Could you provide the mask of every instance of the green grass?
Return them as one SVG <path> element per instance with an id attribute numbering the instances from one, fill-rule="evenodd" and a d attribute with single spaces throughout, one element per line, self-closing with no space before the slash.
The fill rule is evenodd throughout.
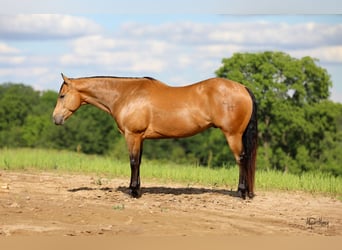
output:
<path id="1" fill-rule="evenodd" d="M 127 177 L 127 183 L 129 180 L 130 172 L 129 161 L 119 161 L 106 156 L 87 155 L 75 152 L 37 149 L 0 149 L 0 169 L 7 170 L 55 171 L 73 173 L 93 173 L 110 177 Z M 190 186 L 196 184 L 214 187 L 221 187 L 235 190 L 238 182 L 238 171 L 237 167 L 212 169 L 210 168 L 163 163 L 156 161 L 143 161 L 141 168 L 141 176 L 142 180 L 154 180 L 162 183 L 171 182 L 179 183 Z M 300 176 L 273 171 L 257 171 L 256 176 L 256 190 L 277 190 L 300 191 L 315 193 L 325 194 L 342 198 L 342 178 L 325 175 L 321 173 L 307 173 Z"/>

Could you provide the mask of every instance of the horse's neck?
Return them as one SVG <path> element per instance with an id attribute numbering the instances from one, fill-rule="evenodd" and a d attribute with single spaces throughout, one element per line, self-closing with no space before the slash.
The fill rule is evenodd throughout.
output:
<path id="1" fill-rule="evenodd" d="M 128 90 L 127 87 L 123 88 L 123 84 L 120 80 L 115 78 L 111 79 L 92 78 L 82 80 L 78 85 L 79 90 L 82 94 L 84 101 L 89 104 L 93 105 L 106 112 L 114 116 L 116 104 L 119 100 L 120 96 L 125 96 L 124 92 Z"/>
<path id="2" fill-rule="evenodd" d="M 78 85 L 78 89 L 81 94 L 83 99 L 85 103 L 93 105 L 106 112 L 110 114 L 112 113 L 112 108 L 116 99 L 117 93 L 115 86 L 111 86 L 106 82 L 100 79 L 96 79 L 88 78 L 90 79 L 85 79 L 81 81 Z"/>

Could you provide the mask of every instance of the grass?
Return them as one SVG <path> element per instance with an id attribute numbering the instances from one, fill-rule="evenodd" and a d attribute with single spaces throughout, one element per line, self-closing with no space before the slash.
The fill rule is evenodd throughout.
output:
<path id="1" fill-rule="evenodd" d="M 127 177 L 128 183 L 130 174 L 129 161 L 118 161 L 106 156 L 88 155 L 67 151 L 36 149 L 0 149 L 0 169 L 5 170 L 22 170 L 55 171 L 73 173 L 93 173 L 110 177 Z M 225 168 L 218 168 L 214 169 L 210 168 L 163 163 L 156 161 L 143 161 L 141 168 L 141 176 L 142 180 L 156 180 L 162 183 L 171 182 L 175 182 L 190 186 L 196 184 L 215 187 L 221 187 L 235 190 L 238 180 L 238 171 L 237 167 Z M 325 194 L 342 198 L 342 177 L 335 177 L 318 173 L 307 173 L 300 176 L 273 171 L 257 171 L 256 176 L 256 190 L 277 190 L 300 191 L 315 193 Z"/>

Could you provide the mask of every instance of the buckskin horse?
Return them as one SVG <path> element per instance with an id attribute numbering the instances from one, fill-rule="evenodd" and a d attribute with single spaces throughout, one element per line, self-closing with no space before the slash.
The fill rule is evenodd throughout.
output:
<path id="1" fill-rule="evenodd" d="M 128 147 L 131 171 L 130 188 L 131 195 L 136 198 L 141 197 L 140 180 L 140 166 L 142 154 L 142 147 L 144 139 L 177 138 L 192 136 L 211 127 L 219 128 L 223 133 L 239 167 L 239 176 L 238 193 L 244 200 L 247 196 L 253 199 L 256 162 L 257 140 L 257 109 L 255 97 L 249 89 L 241 84 L 227 79 L 219 78 L 212 78 L 191 85 L 180 87 L 171 87 L 155 79 L 148 77 L 135 78 L 131 77 L 107 77 L 102 76 L 75 78 L 68 78 L 62 74 L 63 80 L 53 114 L 53 120 L 56 125 L 62 125 L 81 105 L 90 104 L 110 114 L 116 122 L 119 130 L 125 138 Z"/>

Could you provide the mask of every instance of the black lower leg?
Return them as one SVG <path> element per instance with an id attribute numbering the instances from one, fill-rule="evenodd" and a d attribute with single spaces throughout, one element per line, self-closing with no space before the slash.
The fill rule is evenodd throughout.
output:
<path id="1" fill-rule="evenodd" d="M 141 197 L 140 181 L 138 180 L 137 182 L 132 180 L 131 179 L 130 186 L 130 193 L 133 198 L 137 198 Z"/>
<path id="2" fill-rule="evenodd" d="M 131 185 L 130 189 L 130 193 L 133 198 L 140 198 L 142 194 L 141 195 L 141 191 L 140 187 L 134 186 L 136 187 L 132 187 Z"/>
<path id="3" fill-rule="evenodd" d="M 238 186 L 238 193 L 241 198 L 246 199 L 247 189 L 245 183 L 245 181 L 241 181 L 241 179 Z"/>
<path id="4" fill-rule="evenodd" d="M 246 179 L 246 171 L 244 167 L 245 165 L 245 155 L 243 151 L 240 156 L 239 165 L 240 171 L 239 175 L 239 179 L 238 192 L 240 197 L 244 199 L 246 199 L 246 195 L 248 191 L 248 189 Z"/>
<path id="5" fill-rule="evenodd" d="M 140 157 L 131 155 L 130 157 L 131 171 L 131 175 L 130 188 L 132 197 L 137 198 L 141 197 L 140 180 Z"/>

